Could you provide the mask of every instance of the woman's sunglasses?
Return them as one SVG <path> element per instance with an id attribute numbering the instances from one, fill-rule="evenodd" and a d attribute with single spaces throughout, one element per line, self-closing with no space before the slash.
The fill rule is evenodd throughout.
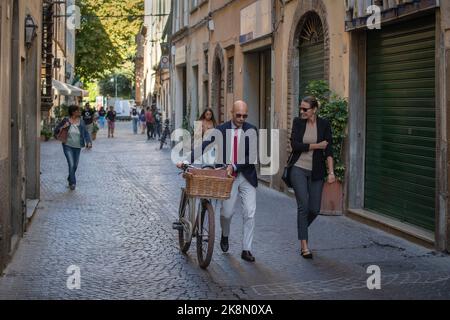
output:
<path id="1" fill-rule="evenodd" d="M 313 108 L 300 108 L 301 111 L 305 113 L 312 109 Z"/>

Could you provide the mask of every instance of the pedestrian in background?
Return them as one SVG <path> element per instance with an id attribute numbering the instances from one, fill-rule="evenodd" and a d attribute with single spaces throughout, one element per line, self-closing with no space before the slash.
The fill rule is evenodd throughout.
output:
<path id="1" fill-rule="evenodd" d="M 333 154 L 332 147 L 332 131 L 329 121 L 318 116 L 319 106 L 318 101 L 313 97 L 307 97 L 302 100 L 300 107 L 300 116 L 294 119 L 291 137 L 291 145 L 293 152 L 289 166 L 292 166 L 290 173 L 290 180 L 294 190 L 297 202 L 297 226 L 301 249 L 301 256 L 306 259 L 312 259 L 313 257 L 308 245 L 308 228 L 315 220 L 320 212 L 323 186 L 326 173 L 326 168 L 325 163 L 328 162 L 328 183 L 335 183 Z"/>
<path id="2" fill-rule="evenodd" d="M 107 113 L 106 117 L 108 124 L 108 138 L 114 138 L 114 134 L 116 117 L 117 115 L 115 110 L 114 112 L 114 108 L 112 105 Z"/>
<path id="3" fill-rule="evenodd" d="M 133 132 L 136 136 L 138 132 L 139 117 L 139 114 L 136 107 L 133 107 L 131 111 L 131 115 L 133 127 Z"/>
<path id="4" fill-rule="evenodd" d="M 161 115 L 159 111 L 157 109 L 155 113 L 154 112 L 155 118 L 155 139 L 157 134 L 159 140 L 161 137 L 161 126 L 162 128 L 161 121 Z"/>
<path id="5" fill-rule="evenodd" d="M 100 128 L 103 129 L 104 129 L 105 125 L 106 117 L 106 112 L 104 108 L 105 107 L 101 107 L 98 113 L 99 119 Z"/>
<path id="6" fill-rule="evenodd" d="M 145 114 L 147 131 L 147 140 L 153 139 L 154 127 L 154 123 L 155 121 L 152 113 L 149 106 L 148 108 L 147 106 L 147 110 Z"/>
<path id="7" fill-rule="evenodd" d="M 95 118 L 95 110 L 92 108 L 91 108 L 89 103 L 86 103 L 82 115 L 83 120 L 90 135 L 92 135 L 93 131 L 94 122 Z"/>
<path id="8" fill-rule="evenodd" d="M 140 119 L 141 130 L 141 134 L 145 134 L 146 126 L 146 122 L 145 111 L 143 107 L 140 112 L 139 121 Z"/>
<path id="9" fill-rule="evenodd" d="M 75 190 L 76 186 L 76 173 L 78 166 L 81 150 L 82 148 L 87 147 L 89 150 L 92 146 L 92 143 L 90 135 L 82 118 L 81 117 L 81 111 L 79 107 L 75 105 L 69 106 L 69 117 L 62 120 L 55 129 L 54 134 L 57 137 L 61 140 L 64 154 L 68 163 L 69 175 L 67 179 L 71 190 Z"/>
<path id="10" fill-rule="evenodd" d="M 213 110 L 210 108 L 206 108 L 203 112 L 199 119 L 200 122 L 201 120 L 202 126 L 202 137 L 203 139 L 205 135 L 208 131 L 217 127 L 217 123 L 215 119 Z M 206 166 L 214 166 L 215 162 L 215 148 L 211 148 L 211 149 L 203 154 L 203 165 Z"/>

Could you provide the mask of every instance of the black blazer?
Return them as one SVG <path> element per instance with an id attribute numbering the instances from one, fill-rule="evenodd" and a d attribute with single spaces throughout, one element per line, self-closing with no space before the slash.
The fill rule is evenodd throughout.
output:
<path id="1" fill-rule="evenodd" d="M 256 169 L 255 164 L 250 163 L 250 144 L 249 137 L 245 137 L 245 164 L 237 164 L 236 167 L 238 173 L 242 173 L 249 183 L 256 188 L 258 185 L 258 181 Z M 232 126 L 231 121 L 229 121 L 215 128 L 222 133 L 223 141 L 223 148 L 222 153 L 225 164 L 231 164 L 225 160 L 227 153 L 228 146 L 227 145 L 227 130 L 231 130 Z M 204 141 L 202 145 L 202 154 L 208 146 L 215 141 L 215 137 L 213 135 L 210 140 Z M 255 130 L 257 136 L 257 128 L 252 125 L 248 123 L 244 123 L 242 130 L 245 132 L 249 130 Z M 194 152 L 191 153 L 191 163 L 195 162 L 194 161 Z M 242 143 L 242 141 L 239 142 Z"/>
<path id="2" fill-rule="evenodd" d="M 317 133 L 318 143 L 326 140 L 329 144 L 325 150 L 314 150 L 313 157 L 313 161 L 312 180 L 323 180 L 326 174 L 326 159 L 329 157 L 333 157 L 333 152 L 332 145 L 333 143 L 331 126 L 328 120 L 318 117 L 317 120 Z M 291 137 L 291 145 L 293 152 L 293 156 L 288 165 L 294 165 L 298 160 L 303 152 L 308 152 L 311 145 L 303 143 L 303 139 L 306 129 L 306 125 L 307 121 L 298 117 L 294 119 Z"/>

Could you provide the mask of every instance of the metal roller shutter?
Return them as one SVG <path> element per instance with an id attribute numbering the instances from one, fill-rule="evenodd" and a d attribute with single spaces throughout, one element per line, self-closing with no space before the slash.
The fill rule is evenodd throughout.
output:
<path id="1" fill-rule="evenodd" d="M 434 231 L 435 221 L 435 167 L 436 145 L 435 84 L 435 15 L 390 26 L 384 26 L 381 30 L 368 32 L 367 56 L 367 115 L 365 189 L 365 207 L 370 210 L 391 216 L 403 221 Z"/>

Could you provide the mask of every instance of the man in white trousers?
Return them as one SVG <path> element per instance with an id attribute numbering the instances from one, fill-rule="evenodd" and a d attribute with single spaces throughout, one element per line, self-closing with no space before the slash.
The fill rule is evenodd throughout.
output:
<path id="1" fill-rule="evenodd" d="M 243 210 L 243 242 L 241 258 L 246 261 L 251 262 L 255 262 L 255 257 L 251 254 L 255 223 L 256 203 L 256 189 L 258 186 L 258 182 L 255 164 L 257 161 L 257 128 L 246 122 L 248 115 L 248 107 L 246 103 L 242 101 L 236 101 L 231 112 L 232 120 L 221 125 L 215 128 L 222 133 L 223 143 L 222 164 L 227 164 L 227 171 L 229 176 L 234 176 L 235 180 L 233 184 L 230 198 L 222 202 L 220 219 L 222 231 L 220 246 L 223 252 L 228 252 L 229 248 L 230 227 L 236 203 L 240 198 Z M 213 134 L 211 140 L 203 142 L 202 150 L 205 150 L 207 146 L 216 140 Z M 194 162 L 194 155 L 192 152 L 191 157 L 191 162 Z M 177 166 L 181 167 L 182 163 Z"/>

